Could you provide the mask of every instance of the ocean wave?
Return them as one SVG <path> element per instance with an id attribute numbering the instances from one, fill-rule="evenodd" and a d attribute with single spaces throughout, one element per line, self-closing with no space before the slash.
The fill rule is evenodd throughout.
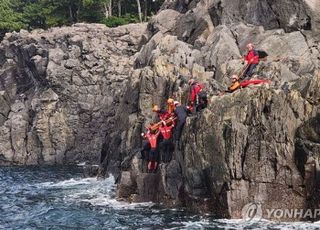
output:
<path id="1" fill-rule="evenodd" d="M 115 177 L 111 176 L 103 180 L 95 178 L 74 178 L 67 180 L 56 182 L 44 182 L 37 185 L 41 187 L 47 189 L 60 189 L 61 193 L 63 193 L 63 198 L 64 202 L 83 203 L 87 203 L 93 206 L 103 206 L 110 207 L 114 209 L 122 209 L 126 210 L 130 209 L 134 209 L 142 207 L 150 207 L 155 204 L 150 202 L 140 203 L 131 203 L 123 201 L 118 201 L 116 198 L 116 192 Z"/>
<path id="2" fill-rule="evenodd" d="M 60 188 L 73 186 L 82 185 L 86 185 L 98 182 L 96 178 L 89 178 L 77 179 L 71 178 L 71 179 L 58 182 L 46 182 L 38 184 L 39 186 L 44 187 L 60 187 Z"/>

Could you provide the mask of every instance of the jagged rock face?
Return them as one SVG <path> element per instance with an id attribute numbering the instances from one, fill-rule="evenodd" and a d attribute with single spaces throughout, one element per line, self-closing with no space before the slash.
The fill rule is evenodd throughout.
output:
<path id="1" fill-rule="evenodd" d="M 111 121 L 117 110 L 120 98 L 123 94 L 134 61 L 132 55 L 138 50 L 146 25 L 130 25 L 115 29 L 110 29 L 102 25 L 95 25 L 77 24 L 71 27 L 54 28 L 48 31 L 38 31 L 7 34 L 0 46 L 1 59 L 0 64 L 1 86 L 0 147 L 0 159 L 2 164 L 51 164 L 74 163 L 78 161 L 89 161 L 93 163 L 99 162 L 102 146 L 105 141 L 106 132 L 113 128 Z"/>
<path id="2" fill-rule="evenodd" d="M 285 1 L 278 1 L 268 0 L 258 1 L 254 0 L 250 1 L 230 1 L 226 0 L 224 1 L 215 1 L 215 2 L 209 12 L 214 19 L 214 23 L 215 25 L 223 23 L 224 24 L 232 23 L 236 20 L 241 20 L 254 25 L 262 25 L 267 29 L 284 28 L 289 31 L 300 29 L 311 29 L 311 18 L 303 0 Z"/>
<path id="3" fill-rule="evenodd" d="M 131 90 L 139 89 L 137 117 L 142 128 L 153 119 L 150 110 L 153 104 L 166 105 L 163 96 L 172 96 L 186 103 L 187 80 L 192 76 L 205 83 L 211 97 L 209 106 L 200 116 L 188 118 L 182 140 L 182 150 L 175 150 L 173 161 L 160 167 L 158 175 L 145 174 L 146 163 L 135 157 L 136 149 L 132 149 L 131 154 L 121 166 L 123 171 L 118 187 L 119 195 L 124 191 L 131 190 L 122 197 L 135 201 L 151 201 L 160 202 L 170 206 L 184 205 L 194 210 L 213 213 L 220 217 L 241 218 L 241 208 L 251 202 L 263 203 L 262 209 L 283 207 L 294 208 L 319 207 L 319 201 L 315 198 L 319 188 L 317 169 L 319 158 L 318 145 L 320 141 L 317 127 L 319 107 L 318 85 L 319 79 L 319 41 L 315 35 L 318 27 L 313 23 L 316 13 L 313 8 L 307 6 L 310 2 L 294 1 L 291 6 L 289 2 L 263 1 L 250 1 L 246 3 L 239 1 L 191 1 L 182 11 L 179 7 L 180 0 L 170 6 L 169 1 L 163 10 L 174 9 L 180 13 L 169 12 L 173 22 L 163 27 L 164 13 L 157 15 L 149 24 L 150 31 L 153 35 L 137 54 L 135 75 L 129 83 Z M 250 41 L 257 45 L 257 49 L 265 50 L 269 55 L 268 60 L 260 63 L 257 72 L 260 78 L 271 79 L 271 85 L 244 89 L 233 94 L 216 97 L 218 90 L 225 89 L 229 81 L 228 77 L 241 69 L 241 56 L 245 54 L 245 47 Z M 268 17 L 267 21 L 263 20 L 263 12 L 273 12 L 274 18 Z M 220 3 L 220 15 L 211 14 Z M 243 23 L 232 23 L 240 19 Z M 290 18 L 294 12 L 296 18 Z M 252 14 L 250 18 L 243 17 Z"/>
<path id="4" fill-rule="evenodd" d="M 208 0 L 182 1 L 166 1 L 162 11 L 152 19 L 148 25 L 132 25 L 111 29 L 98 25 L 77 24 L 73 27 L 7 35 L 0 47 L 1 80 L 0 107 L 0 159 L 2 164 L 73 163 L 78 160 L 101 161 L 100 175 L 110 171 L 117 174 L 122 169 L 118 187 L 118 196 L 133 201 L 153 201 L 176 207 L 182 205 L 197 211 L 214 213 L 219 217 L 240 217 L 242 206 L 250 202 L 260 202 L 264 204 L 263 208 L 279 208 L 276 204 L 286 208 L 319 207 L 318 201 L 314 198 L 319 191 L 317 170 L 319 166 L 318 135 L 320 44 L 316 34 L 319 29 L 319 17 L 315 1 L 250 1 Z M 141 141 L 140 134 L 149 123 L 155 120 L 155 116 L 151 111 L 152 105 L 157 104 L 163 107 L 169 96 L 186 103 L 188 98 L 187 81 L 191 76 L 204 83 L 210 97 L 209 107 L 196 117 L 188 118 L 182 138 L 181 150 L 176 148 L 174 159 L 170 163 L 161 165 L 157 174 L 146 174 L 146 163 L 138 158 Z M 226 89 L 231 74 L 238 73 L 243 66 L 241 62 L 248 42 L 253 42 L 257 49 L 265 50 L 269 55 L 268 59 L 260 63 L 257 69 L 258 77 L 271 80 L 270 86 L 247 88 L 229 95 L 216 96 L 219 91 Z"/>
<path id="5" fill-rule="evenodd" d="M 266 0 L 213 0 L 175 1 L 167 0 L 163 6 L 163 9 L 174 9 L 180 12 L 185 12 L 184 16 L 180 17 L 179 22 L 176 27 L 174 33 L 180 38 L 192 44 L 198 39 L 203 40 L 203 37 L 208 36 L 208 31 L 212 32 L 213 26 L 223 25 L 222 24 L 228 25 L 235 23 L 241 22 L 258 26 L 262 26 L 266 29 L 270 29 L 283 28 L 286 32 L 290 32 L 300 30 L 312 30 L 315 36 L 320 36 L 319 27 L 319 2 L 315 0 L 288 0 L 284 1 Z"/>
<path id="6" fill-rule="evenodd" d="M 214 99 L 209 110 L 204 112 L 203 116 L 196 122 L 191 121 L 186 130 L 184 154 L 185 170 L 187 174 L 194 174 L 193 169 L 196 168 L 200 171 L 194 173 L 200 177 L 206 178 L 207 183 L 201 189 L 208 194 L 218 197 L 227 197 L 223 200 L 229 208 L 225 215 L 241 218 L 241 210 L 244 205 L 253 201 L 265 204 L 265 208 L 271 208 L 280 203 L 284 207 L 290 208 L 305 207 L 305 197 L 301 194 L 305 194 L 305 183 L 297 168 L 294 155 L 295 149 L 294 143 L 297 129 L 301 124 L 316 113 L 312 105 L 307 102 L 295 91 L 287 95 L 282 91 L 260 88 L 238 92 L 234 95 Z M 191 181 L 187 181 L 187 189 L 191 195 L 197 195 L 199 187 Z"/>

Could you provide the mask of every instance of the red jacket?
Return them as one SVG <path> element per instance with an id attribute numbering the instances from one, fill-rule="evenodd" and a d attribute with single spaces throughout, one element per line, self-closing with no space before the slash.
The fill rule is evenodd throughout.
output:
<path id="1" fill-rule="evenodd" d="M 159 119 L 163 121 L 164 121 L 170 118 L 171 114 L 167 111 L 165 110 L 160 110 L 158 113 Z"/>
<path id="2" fill-rule="evenodd" d="M 249 64 L 259 64 L 259 57 L 258 53 L 254 50 L 252 50 L 254 49 L 250 50 L 244 58 L 248 63 Z"/>
<path id="3" fill-rule="evenodd" d="M 145 138 L 148 139 L 149 142 L 152 149 L 158 148 L 157 147 L 157 139 L 160 133 L 158 130 L 157 133 L 153 134 L 152 135 L 149 131 L 145 136 Z"/>
<path id="4" fill-rule="evenodd" d="M 163 126 L 159 128 L 160 131 L 164 139 L 166 140 L 170 139 L 172 135 L 172 131 L 173 125 L 169 126 Z"/>
<path id="5" fill-rule="evenodd" d="M 190 101 L 194 103 L 196 101 L 196 97 L 199 92 L 203 89 L 202 85 L 198 83 L 194 83 L 191 87 L 191 96 Z"/>

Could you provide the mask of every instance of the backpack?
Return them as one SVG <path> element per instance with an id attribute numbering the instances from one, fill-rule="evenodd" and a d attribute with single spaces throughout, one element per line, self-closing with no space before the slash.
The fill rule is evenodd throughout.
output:
<path id="1" fill-rule="evenodd" d="M 256 52 L 258 55 L 260 59 L 266 58 L 268 55 L 268 53 L 262 50 L 256 50 Z"/>
<path id="2" fill-rule="evenodd" d="M 199 101 L 203 100 L 204 101 L 208 100 L 207 99 L 207 93 L 203 90 L 201 91 L 197 94 L 199 98 Z"/>

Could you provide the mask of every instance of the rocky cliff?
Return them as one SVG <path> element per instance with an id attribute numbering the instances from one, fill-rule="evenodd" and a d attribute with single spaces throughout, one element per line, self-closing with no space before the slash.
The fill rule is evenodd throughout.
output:
<path id="1" fill-rule="evenodd" d="M 1 102 L 0 125 L 0 163 L 5 164 L 61 164 L 85 161 L 96 163 L 100 162 L 101 152 L 106 134 L 114 123 L 112 119 L 115 115 L 129 77 L 134 61 L 133 54 L 138 51 L 142 40 L 141 34 L 146 30 L 146 25 L 130 25 L 115 29 L 110 29 L 102 25 L 88 24 L 78 24 L 72 27 L 53 28 L 47 31 L 38 30 L 30 32 L 11 33 L 6 35 L 0 46 L 0 77 Z"/>
<path id="2" fill-rule="evenodd" d="M 181 150 L 176 149 L 173 162 L 161 165 L 159 174 L 152 175 L 145 173 L 145 163 L 135 157 L 125 159 L 121 165 L 123 170 L 118 188 L 118 196 L 135 201 L 155 201 L 171 206 L 181 205 L 197 211 L 213 213 L 219 217 L 240 218 L 242 207 L 251 202 L 262 204 L 263 210 L 270 208 L 314 208 L 320 206 L 315 194 L 319 193 L 319 154 L 317 147 L 320 141 L 317 130 L 319 102 L 318 88 L 320 79 L 319 64 L 319 15 L 315 7 L 317 3 L 310 1 L 279 2 L 273 1 L 189 1 L 166 1 L 161 12 L 150 21 L 148 29 L 153 35 L 137 54 L 135 74 L 131 77 L 130 90 L 139 89 L 139 112 L 137 116 L 143 120 L 143 125 L 152 120 L 150 109 L 152 104 L 164 104 L 164 97 L 173 96 L 186 102 L 186 81 L 192 76 L 205 83 L 211 95 L 209 107 L 200 115 L 189 118 L 184 132 Z M 248 42 L 257 43 L 257 48 L 269 52 L 268 60 L 260 63 L 257 72 L 260 78 L 271 80 L 271 85 L 248 88 L 229 95 L 216 96 L 229 82 L 228 76 L 241 70 L 241 57 L 245 52 L 245 47 Z"/>
<path id="3" fill-rule="evenodd" d="M 0 111 L 0 164 L 62 164 L 83 161 L 94 163 L 101 162 L 100 174 L 110 171 L 119 175 L 118 196 L 129 200 L 162 202 L 169 206 L 185 205 L 194 210 L 214 213 L 220 217 L 240 218 L 242 206 L 250 202 L 261 202 L 264 208 L 296 208 L 319 207 L 316 195 L 319 191 L 319 145 L 320 141 L 319 118 L 320 51 L 318 2 L 311 0 L 280 1 L 205 0 L 183 1 L 165 1 L 161 11 L 147 24 L 131 25 L 111 29 L 101 25 L 76 24 L 72 27 L 54 28 L 48 31 L 36 31 L 7 34 L 0 46 L 1 106 Z M 205 83 L 210 96 L 209 106 L 199 115 L 188 119 L 182 139 L 182 148 L 175 151 L 174 160 L 161 166 L 157 174 L 145 174 L 145 163 L 136 157 L 141 145 L 140 133 L 148 123 L 154 119 L 150 110 L 153 104 L 164 105 L 167 97 L 172 96 L 186 103 L 188 88 L 186 82 L 192 76 Z M 229 83 L 229 76 L 241 70 L 241 58 L 249 41 L 269 54 L 268 60 L 260 63 L 257 72 L 260 78 L 270 79 L 272 83 L 268 86 L 246 88 L 232 94 L 216 96 L 219 91 L 226 88 Z"/>

